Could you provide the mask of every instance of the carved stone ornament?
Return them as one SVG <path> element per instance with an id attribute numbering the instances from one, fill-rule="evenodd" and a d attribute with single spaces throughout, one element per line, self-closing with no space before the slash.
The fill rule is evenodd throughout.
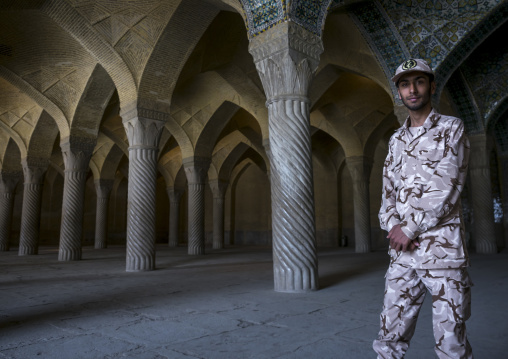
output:
<path id="1" fill-rule="evenodd" d="M 187 179 L 189 184 L 205 184 L 210 164 L 210 159 L 197 157 L 193 157 L 191 158 L 187 158 L 182 161 Z"/>
<path id="2" fill-rule="evenodd" d="M 43 180 L 43 177 L 49 165 L 49 161 L 46 159 L 29 156 L 22 160 L 23 173 L 24 177 L 24 183 L 27 184 L 31 183 L 34 184 L 41 184 Z"/>
<path id="3" fill-rule="evenodd" d="M 97 179 L 99 180 L 94 180 L 95 187 L 96 189 L 96 193 L 98 198 L 108 198 L 113 187 L 114 181 L 115 180 L 105 179 Z"/>
<path id="4" fill-rule="evenodd" d="M 146 149 L 158 149 L 159 141 L 165 124 L 165 120 L 155 119 L 143 117 L 135 117 L 128 120 L 124 120 L 123 122 L 127 135 L 129 143 L 129 149 L 143 148 Z"/>
<path id="5" fill-rule="evenodd" d="M 213 181 L 209 181 L 209 184 L 214 198 L 222 198 L 224 197 L 229 184 L 230 183 L 220 180 L 211 180 Z"/>
<path id="6" fill-rule="evenodd" d="M 318 36 L 291 22 L 285 22 L 278 25 L 266 32 L 252 39 L 249 46 L 249 51 L 253 57 L 269 103 L 278 99 L 296 99 L 307 102 L 307 92 L 314 73 L 319 65 L 319 58 L 323 50 L 323 45 L 321 40 Z"/>
<path id="7" fill-rule="evenodd" d="M 71 171 L 76 171 L 80 172 L 88 170 L 91 157 L 96 144 L 96 139 L 89 138 L 75 137 L 71 136 L 61 141 L 60 146 L 61 148 L 66 172 Z"/>
<path id="8" fill-rule="evenodd" d="M 15 189 L 18 183 L 22 177 L 22 172 L 17 172 L 19 171 L 14 172 L 8 171 L 0 171 L 0 193 L 12 193 Z"/>
<path id="9" fill-rule="evenodd" d="M 363 156 L 353 156 L 346 158 L 346 162 L 351 176 L 354 182 L 364 182 L 369 183 L 370 174 L 372 169 L 373 161 L 371 158 Z"/>

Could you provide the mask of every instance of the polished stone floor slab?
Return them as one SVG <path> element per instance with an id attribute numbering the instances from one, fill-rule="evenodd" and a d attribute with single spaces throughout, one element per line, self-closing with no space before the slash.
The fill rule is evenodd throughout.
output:
<path id="1" fill-rule="evenodd" d="M 204 256 L 189 256 L 186 249 L 157 245 L 157 270 L 149 272 L 125 273 L 125 248 L 120 246 L 98 250 L 84 247 L 83 260 L 75 262 L 58 262 L 58 248 L 42 247 L 39 255 L 19 257 L 15 248 L 0 254 L 0 358 L 306 358 L 375 358 L 370 344 L 377 334 L 388 258 L 385 252 L 355 254 L 352 250 L 340 248 L 319 250 L 320 291 L 292 294 L 273 292 L 271 248 L 231 247 L 221 250 L 209 250 Z M 476 358 L 502 359 L 508 357 L 508 315 L 505 306 L 508 295 L 508 251 L 495 255 L 472 255 L 471 275 L 474 281 L 472 318 L 468 321 L 468 331 Z M 434 359 L 430 299 L 428 295 L 421 312 L 416 334 L 406 358 Z"/>

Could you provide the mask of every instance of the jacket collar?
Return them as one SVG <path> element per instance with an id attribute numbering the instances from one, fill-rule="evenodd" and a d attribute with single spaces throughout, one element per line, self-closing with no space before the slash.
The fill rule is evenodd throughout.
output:
<path id="1" fill-rule="evenodd" d="M 441 116 L 432 108 L 432 109 L 422 126 L 425 130 L 427 130 L 437 125 Z M 410 121 L 410 117 L 408 116 L 405 121 L 403 125 L 404 130 L 405 129 L 409 128 L 411 123 Z"/>

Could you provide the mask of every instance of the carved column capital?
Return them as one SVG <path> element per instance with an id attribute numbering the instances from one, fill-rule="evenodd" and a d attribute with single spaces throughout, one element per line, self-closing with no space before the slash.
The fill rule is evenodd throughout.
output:
<path id="1" fill-rule="evenodd" d="M 485 174 L 484 171 L 490 171 L 490 167 L 489 142 L 489 137 L 484 134 L 480 134 L 476 135 L 472 135 L 468 136 L 470 143 L 470 149 L 469 166 L 471 173 L 476 173 L 476 172 Z"/>
<path id="2" fill-rule="evenodd" d="M 373 159 L 369 157 L 363 156 L 352 156 L 346 158 L 346 162 L 353 181 L 356 182 L 369 182 L 371 170 L 373 165 Z"/>
<path id="3" fill-rule="evenodd" d="M 207 158 L 194 157 L 190 157 L 192 158 L 187 158 L 182 161 L 187 179 L 189 184 L 205 184 L 211 160 Z"/>
<path id="4" fill-rule="evenodd" d="M 49 161 L 46 159 L 36 157 L 28 156 L 22 160 L 22 164 L 24 179 L 24 184 L 42 184 L 44 175 L 48 167 Z"/>
<path id="5" fill-rule="evenodd" d="M 22 172 L 16 171 L 12 172 L 10 171 L 0 171 L 0 194 L 3 193 L 11 193 L 15 190 L 16 186 L 21 178 L 22 178 Z"/>
<path id="6" fill-rule="evenodd" d="M 65 168 L 65 172 L 86 172 L 89 167 L 89 162 L 96 144 L 96 139 L 73 137 L 69 137 L 61 141 L 60 145 L 62 152 Z"/>
<path id="7" fill-rule="evenodd" d="M 98 180 L 94 180 L 94 182 L 96 190 L 96 194 L 98 198 L 108 198 L 113 187 L 114 181 L 115 180 L 107 179 L 96 179 Z"/>
<path id="8" fill-rule="evenodd" d="M 126 131 L 129 143 L 129 150 L 138 148 L 158 150 L 158 146 L 161 134 L 165 124 L 165 118 L 160 116 L 155 116 L 155 114 L 151 114 L 155 118 L 151 118 L 139 116 L 123 121 L 123 124 Z M 147 113 L 144 115 L 151 115 Z"/>
<path id="9" fill-rule="evenodd" d="M 167 187 L 166 189 L 170 202 L 179 202 L 184 192 L 184 189 L 181 189 L 170 186 L 171 187 Z"/>
<path id="10" fill-rule="evenodd" d="M 252 39 L 249 45 L 249 51 L 253 57 L 264 88 L 268 103 L 282 99 L 294 99 L 308 102 L 308 89 L 314 73 L 318 67 L 320 55 L 323 51 L 323 45 L 320 37 L 292 22 L 285 22 L 277 25 L 268 31 Z"/>
<path id="11" fill-rule="evenodd" d="M 229 182 L 223 180 L 217 179 L 209 181 L 209 183 L 210 187 L 214 198 L 224 198 L 227 189 L 229 184 Z"/>

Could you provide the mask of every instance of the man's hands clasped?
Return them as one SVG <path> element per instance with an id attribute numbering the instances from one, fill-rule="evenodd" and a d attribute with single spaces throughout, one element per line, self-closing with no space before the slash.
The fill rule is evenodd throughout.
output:
<path id="1" fill-rule="evenodd" d="M 404 252 L 413 250 L 420 245 L 416 240 L 412 240 L 404 234 L 399 224 L 393 226 L 388 235 L 387 238 L 390 239 L 390 247 L 395 250 Z"/>

